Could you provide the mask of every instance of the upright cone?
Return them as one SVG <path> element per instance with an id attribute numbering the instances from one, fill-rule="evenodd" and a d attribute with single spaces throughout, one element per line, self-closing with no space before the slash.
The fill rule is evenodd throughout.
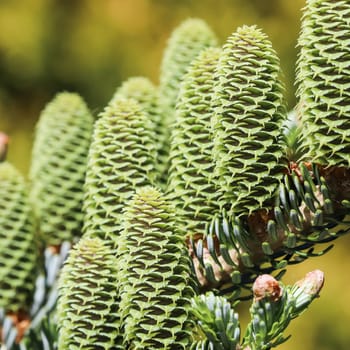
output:
<path id="1" fill-rule="evenodd" d="M 191 343 L 191 324 L 189 315 L 190 301 L 194 295 L 193 282 L 191 274 L 190 261 L 183 237 L 177 233 L 174 213 L 162 194 L 154 188 L 148 187 L 138 190 L 127 208 L 125 215 L 125 226 L 119 251 L 122 255 L 119 264 L 123 269 L 119 279 L 120 283 L 121 299 L 120 307 L 122 311 L 124 342 L 125 349 L 167 349 L 171 350 L 188 349 Z"/>
<path id="2" fill-rule="evenodd" d="M 31 199 L 39 225 L 40 231 L 47 245 L 59 245 L 64 241 L 71 241 L 82 234 L 83 216 L 82 208 L 83 196 L 83 188 L 87 164 L 87 156 L 91 140 L 94 120 L 85 103 L 79 95 L 65 92 L 57 95 L 46 107 L 42 113 L 36 127 L 30 172 L 31 190 Z"/>
<path id="3" fill-rule="evenodd" d="M 302 126 L 302 145 L 304 149 L 306 159 L 324 166 L 339 166 L 350 167 L 350 60 L 350 47 L 348 43 L 350 38 L 349 24 L 350 20 L 350 1 L 337 0 L 307 0 L 302 20 L 302 26 L 298 44 L 300 51 L 297 66 L 297 95 L 299 100 L 300 114 Z"/>
<path id="4" fill-rule="evenodd" d="M 29 312 L 33 298 L 35 287 L 35 281 L 37 276 L 39 259 L 39 244 L 36 233 L 33 213 L 29 204 L 28 193 L 28 189 L 23 178 L 15 168 L 6 161 L 0 164 L 0 239 L 1 243 L 0 258 L 0 308 L 2 308 L 7 312 Z"/>
<path id="5" fill-rule="evenodd" d="M 283 96 L 283 86 L 280 80 L 280 67 L 278 57 L 266 35 L 254 26 L 243 26 L 230 36 L 223 47 L 223 52 L 219 60 L 213 99 L 214 116 L 213 120 L 214 132 L 214 156 L 216 160 L 216 170 L 222 192 L 220 200 L 220 205 L 236 215 L 247 215 L 256 210 L 271 205 L 273 197 L 282 178 L 285 167 L 283 158 L 284 150 L 282 127 L 286 114 Z"/>

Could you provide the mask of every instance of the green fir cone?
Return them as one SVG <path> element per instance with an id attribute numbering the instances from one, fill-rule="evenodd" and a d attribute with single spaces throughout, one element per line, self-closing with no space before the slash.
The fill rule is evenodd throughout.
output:
<path id="1" fill-rule="evenodd" d="M 120 331 L 120 321 L 118 311 L 117 270 L 117 262 L 115 257 L 101 239 L 83 237 L 72 250 L 62 270 L 59 281 L 59 293 L 57 309 L 57 321 L 59 329 L 58 350 L 77 349 L 124 349 L 120 344 L 121 338 Z"/>
<path id="2" fill-rule="evenodd" d="M 154 143 L 156 144 L 157 156 L 155 167 L 159 178 L 165 171 L 165 165 L 167 162 L 167 154 L 164 150 L 164 146 L 167 141 L 165 138 L 165 132 L 164 120 L 162 117 L 162 111 L 159 102 L 159 93 L 158 89 L 148 78 L 140 77 L 132 77 L 127 80 L 118 88 L 111 101 L 121 98 L 131 98 L 137 101 L 148 116 L 153 124 L 154 136 Z"/>
<path id="3" fill-rule="evenodd" d="M 30 171 L 31 189 L 31 199 L 40 228 L 41 233 L 47 245 L 58 245 L 65 241 L 71 241 L 73 237 L 81 235 L 83 216 L 82 209 L 83 193 L 88 151 L 90 144 L 94 120 L 82 98 L 78 94 L 64 92 L 57 95 L 44 109 L 37 124 L 32 156 L 32 163 Z"/>
<path id="4" fill-rule="evenodd" d="M 350 5 L 349 1 L 323 0 L 308 0 L 303 15 L 301 32 L 299 40 L 300 52 L 297 67 L 297 82 L 298 86 L 297 93 L 301 110 L 301 117 L 303 136 L 303 145 L 309 160 L 325 166 L 350 166 L 350 73 L 350 48 L 349 44 L 350 36 L 349 26 L 350 22 Z"/>
<path id="5" fill-rule="evenodd" d="M 86 177 L 84 207 L 85 216 L 84 227 L 84 234 L 91 237 L 98 237 L 108 240 L 115 249 L 121 229 L 122 211 L 126 203 L 132 196 L 136 188 L 154 183 L 155 173 L 156 148 L 154 142 L 151 120 L 134 99 L 117 99 L 107 106 L 96 123 L 92 142 L 89 154 L 88 169 Z"/>
<path id="6" fill-rule="evenodd" d="M 257 209 L 270 205 L 269 201 L 276 191 L 284 172 L 283 155 L 284 150 L 282 125 L 286 115 L 283 96 L 284 89 L 280 80 L 280 67 L 278 58 L 267 36 L 254 26 L 243 26 L 230 36 L 223 47 L 223 51 L 218 64 L 216 82 L 214 89 L 213 104 L 215 111 L 212 123 L 214 127 L 214 156 L 216 160 L 216 168 L 223 194 L 220 200 L 220 205 L 236 215 L 246 215 Z"/>
<path id="7" fill-rule="evenodd" d="M 169 148 L 170 130 L 174 121 L 175 108 L 178 96 L 181 81 L 184 75 L 187 71 L 190 64 L 202 50 L 208 47 L 212 47 L 217 45 L 217 41 L 216 36 L 209 26 L 201 19 L 188 19 L 180 24 L 173 32 L 169 39 L 166 47 L 161 65 L 159 94 L 160 92 L 160 102 L 163 112 L 163 123 L 164 129 L 162 133 L 166 142 L 163 147 L 164 156 L 161 162 L 165 162 L 164 171 L 160 182 L 167 183 L 168 160 Z"/>
<path id="8" fill-rule="evenodd" d="M 38 267 L 39 248 L 35 233 L 34 217 L 29 203 L 28 190 L 23 178 L 15 168 L 7 162 L 2 162 L 0 165 L 0 208 L 1 212 L 0 221 L 0 239 L 1 243 L 0 260 L 0 308 L 4 308 L 6 312 L 29 312 L 33 298 L 35 287 L 36 274 Z"/>
<path id="9" fill-rule="evenodd" d="M 120 251 L 123 255 L 119 264 L 122 268 L 119 279 L 121 282 L 120 286 L 121 300 L 120 306 L 123 325 L 124 345 L 128 349 L 159 349 L 170 350 L 187 349 L 191 341 L 191 329 L 193 325 L 189 317 L 191 299 L 194 295 L 190 258 L 183 237 L 177 233 L 175 217 L 173 210 L 159 191 L 151 187 L 146 187 L 137 191 L 125 213 L 126 218 Z"/>
<path id="10" fill-rule="evenodd" d="M 160 88 L 161 102 L 165 105 L 166 113 L 174 111 L 179 90 L 179 86 L 184 74 L 186 73 L 190 64 L 195 57 L 205 48 L 217 45 L 217 41 L 216 36 L 211 29 L 203 20 L 191 18 L 183 22 L 174 30 L 169 39 L 163 58 L 161 65 Z"/>
<path id="11" fill-rule="evenodd" d="M 167 192 L 175 204 L 181 225 L 181 229 L 187 234 L 203 234 L 212 217 L 219 209 L 217 201 L 219 192 L 213 177 L 215 165 L 212 154 L 213 142 L 213 137 L 211 125 L 211 119 L 212 113 L 211 104 L 214 81 L 214 73 L 221 51 L 217 48 L 207 48 L 201 52 L 197 58 L 193 61 L 181 85 L 177 107 L 175 124 L 171 131 L 170 166 Z"/>

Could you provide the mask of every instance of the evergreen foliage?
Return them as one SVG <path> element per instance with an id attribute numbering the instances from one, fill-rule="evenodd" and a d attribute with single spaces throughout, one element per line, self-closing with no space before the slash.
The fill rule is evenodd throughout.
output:
<path id="1" fill-rule="evenodd" d="M 323 285 L 324 277 L 322 271 L 316 270 L 307 274 L 305 278 L 292 285 L 285 286 L 269 275 L 262 275 L 257 278 L 253 286 L 254 298 L 250 310 L 251 319 L 241 340 L 241 331 L 238 314 L 234 309 L 237 303 L 233 305 L 221 296 L 215 296 L 212 292 L 193 298 L 193 312 L 196 316 L 200 331 L 198 336 L 199 340 L 194 344 L 193 349 L 200 350 L 230 350 L 234 349 L 257 350 L 267 350 L 275 347 L 286 341 L 289 337 L 284 337 L 283 333 L 291 321 L 302 313 L 318 295 Z"/>
<path id="2" fill-rule="evenodd" d="M 252 350 L 267 350 L 277 346 L 286 341 L 289 337 L 284 337 L 283 333 L 291 321 L 302 313 L 318 295 L 319 291 L 323 284 L 323 274 L 318 270 L 308 273 L 304 279 L 299 281 L 292 286 L 285 286 L 269 276 L 263 275 L 257 279 L 253 288 L 259 288 L 259 294 L 263 288 L 263 294 L 256 296 L 250 308 L 251 321 L 248 325 L 246 333 L 244 337 L 244 345 L 249 347 Z M 257 286 L 261 280 L 265 280 L 261 287 Z"/>
<path id="3" fill-rule="evenodd" d="M 203 333 L 201 337 L 205 339 L 198 340 L 194 347 L 196 350 L 205 349 L 215 349 L 222 350 L 237 349 L 239 345 L 241 332 L 238 313 L 234 311 L 231 304 L 223 297 L 215 296 L 212 292 L 198 296 L 192 300 L 192 311 L 195 315 L 199 326 Z"/>

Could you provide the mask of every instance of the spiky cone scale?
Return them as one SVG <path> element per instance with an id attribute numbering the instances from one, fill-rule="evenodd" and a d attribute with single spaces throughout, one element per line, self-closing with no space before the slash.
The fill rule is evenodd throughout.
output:
<path id="1" fill-rule="evenodd" d="M 117 99 L 107 106 L 96 123 L 89 155 L 88 168 L 85 185 L 84 211 L 85 215 L 84 228 L 84 235 L 91 237 L 98 237 L 108 240 L 112 246 L 116 249 L 118 238 L 120 233 L 124 207 L 131 198 L 137 188 L 153 184 L 155 177 L 155 169 L 156 149 L 153 137 L 152 122 L 136 101 L 132 99 Z"/>
<path id="2" fill-rule="evenodd" d="M 182 22 L 172 33 L 169 39 L 166 47 L 161 65 L 160 80 L 160 89 L 161 101 L 164 105 L 167 111 L 174 111 L 177 99 L 179 89 L 179 85 L 191 62 L 199 53 L 199 52 L 208 47 L 212 47 L 217 45 L 217 41 L 216 36 L 209 26 L 203 20 L 195 18 L 191 18 Z"/>
<path id="3" fill-rule="evenodd" d="M 300 50 L 297 65 L 296 81 L 298 85 L 297 94 L 301 110 L 301 119 L 303 135 L 302 141 L 308 160 L 326 166 L 339 166 L 350 167 L 350 50 L 350 5 L 349 1 L 307 0 L 302 19 L 301 31 L 298 43 Z"/>
<path id="4" fill-rule="evenodd" d="M 211 103 L 214 81 L 214 73 L 221 51 L 217 48 L 207 48 L 202 51 L 192 63 L 182 82 L 175 114 L 175 123 L 171 131 L 170 164 L 167 191 L 168 195 L 175 205 L 182 231 L 186 234 L 192 235 L 196 234 L 203 235 L 214 214 L 219 211 L 218 202 L 219 190 L 213 177 L 215 165 L 212 153 L 213 143 L 213 135 L 211 125 L 211 118 L 212 112 Z"/>
<path id="5" fill-rule="evenodd" d="M 160 83 L 159 87 L 160 101 L 163 111 L 163 120 L 162 124 L 164 128 L 162 133 L 167 141 L 164 145 L 163 151 L 164 155 L 162 161 L 165 162 L 165 169 L 161 181 L 167 183 L 168 160 L 169 150 L 170 129 L 174 121 L 175 108 L 178 96 L 181 81 L 184 75 L 187 71 L 190 64 L 202 50 L 208 47 L 213 47 L 217 45 L 217 39 L 215 34 L 209 26 L 203 20 L 195 18 L 191 18 L 182 22 L 172 33 L 167 43 L 161 64 L 160 73 Z"/>
<path id="6" fill-rule="evenodd" d="M 0 221 L 0 239 L 1 243 L 0 260 L 0 308 L 4 308 L 5 311 L 11 313 L 23 312 L 25 313 L 29 312 L 33 298 L 34 291 L 39 259 L 39 249 L 34 221 L 34 216 L 29 203 L 28 193 L 28 189 L 22 176 L 9 162 L 2 162 L 0 165 L 0 208 L 1 212 Z"/>
<path id="7" fill-rule="evenodd" d="M 283 96 L 284 89 L 280 79 L 280 69 L 279 60 L 267 36 L 254 26 L 243 26 L 229 37 L 223 47 L 223 51 L 220 57 L 217 69 L 213 100 L 214 113 L 212 122 L 214 129 L 214 157 L 216 161 L 216 173 L 219 179 L 223 194 L 220 200 L 220 205 L 236 215 L 247 215 L 260 208 L 266 207 L 277 189 L 282 178 L 285 167 L 283 163 L 283 151 L 285 147 L 283 144 L 282 125 L 286 115 Z"/>
<path id="8" fill-rule="evenodd" d="M 123 325 L 124 343 L 125 348 L 136 349 L 187 349 L 191 341 L 191 329 L 192 323 L 189 315 L 190 301 L 194 294 L 193 283 L 190 260 L 184 239 L 176 230 L 175 212 L 159 191 L 151 187 L 147 187 L 138 190 L 129 204 L 125 213 L 125 224 L 120 245 L 121 259 L 120 285 L 121 299 L 120 306 Z"/>
<path id="9" fill-rule="evenodd" d="M 32 161 L 30 171 L 31 191 L 30 195 L 39 225 L 40 231 L 46 244 L 54 246 L 59 245 L 64 241 L 71 241 L 76 237 L 81 236 L 83 217 L 82 207 L 83 197 L 83 188 L 87 164 L 87 156 L 91 140 L 94 120 L 83 99 L 78 94 L 65 92 L 57 94 L 53 100 L 47 105 L 41 114 L 37 124 L 32 154 Z"/>
<path id="10" fill-rule="evenodd" d="M 138 102 L 143 110 L 148 116 L 153 124 L 152 128 L 153 132 L 154 142 L 156 145 L 157 156 L 155 166 L 158 179 L 165 171 L 165 165 L 167 162 L 167 154 L 164 150 L 164 146 L 168 140 L 165 139 L 165 126 L 163 125 L 164 121 L 162 117 L 163 113 L 160 104 L 158 87 L 155 86 L 148 78 L 140 77 L 132 77 L 127 80 L 118 88 L 113 97 L 112 101 L 119 98 L 132 98 Z"/>
<path id="11" fill-rule="evenodd" d="M 117 270 L 117 260 L 112 252 L 103 241 L 98 238 L 91 238 L 83 237 L 72 250 L 61 272 L 58 284 L 59 294 L 57 308 L 57 322 L 59 329 L 58 350 L 75 349 L 99 349 L 103 350 L 118 349 L 124 349 L 121 345 L 120 322 L 118 311 Z"/>

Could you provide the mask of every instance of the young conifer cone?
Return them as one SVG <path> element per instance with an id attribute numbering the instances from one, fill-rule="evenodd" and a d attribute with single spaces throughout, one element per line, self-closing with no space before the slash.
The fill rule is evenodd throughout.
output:
<path id="1" fill-rule="evenodd" d="M 0 240 L 1 244 L 0 257 L 0 308 L 4 308 L 5 312 L 29 312 L 31 305 L 35 287 L 36 273 L 38 266 L 39 249 L 37 239 L 35 235 L 34 217 L 29 203 L 28 194 L 28 190 L 23 178 L 15 168 L 6 161 L 0 164 Z"/>
<path id="2" fill-rule="evenodd" d="M 156 151 L 153 134 L 153 124 L 148 116 L 134 99 L 117 99 L 107 106 L 96 123 L 92 142 L 89 154 L 88 169 L 86 177 L 84 207 L 85 216 L 84 227 L 84 234 L 91 237 L 99 237 L 103 239 L 108 239 L 111 245 L 116 247 L 121 227 L 122 211 L 126 203 L 132 196 L 136 188 L 153 184 L 155 176 L 155 167 Z"/>
<path id="3" fill-rule="evenodd" d="M 217 45 L 217 41 L 216 36 L 209 26 L 203 20 L 191 18 L 181 23 L 172 33 L 168 41 L 166 49 L 165 49 L 160 71 L 160 84 L 159 88 L 160 98 L 160 102 L 163 112 L 163 121 L 164 129 L 163 134 L 166 142 L 163 147 L 164 159 L 166 161 L 161 179 L 162 184 L 167 184 L 167 174 L 169 165 L 168 160 L 170 144 L 170 130 L 174 122 L 175 112 L 175 108 L 182 79 L 193 59 L 204 49 L 208 47 L 212 47 Z"/>
<path id="4" fill-rule="evenodd" d="M 111 103 L 121 98 L 124 99 L 133 99 L 137 101 L 144 112 L 146 112 L 149 116 L 154 125 L 155 130 L 159 129 L 161 121 L 161 114 L 159 104 L 158 90 L 156 86 L 147 78 L 143 77 L 132 77 L 123 82 L 122 84 L 116 91 L 112 98 Z"/>
<path id="5" fill-rule="evenodd" d="M 121 242 L 120 251 L 122 255 L 119 266 L 122 266 L 120 279 L 121 304 L 120 302 L 121 316 L 124 327 L 123 331 L 125 349 L 165 349 L 169 350 L 188 349 L 190 344 L 191 334 L 189 314 L 190 300 L 194 295 L 193 282 L 191 274 L 190 261 L 184 239 L 176 230 L 175 214 L 160 192 L 153 188 L 147 187 L 138 190 L 127 208 L 125 215 L 126 220 Z"/>
<path id="6" fill-rule="evenodd" d="M 175 117 L 175 123 L 171 131 L 170 166 L 167 192 L 169 196 L 174 203 L 181 223 L 181 228 L 185 234 L 203 234 L 212 217 L 219 208 L 217 203 L 219 190 L 213 177 L 215 164 L 212 156 L 213 138 L 211 123 L 212 114 L 211 103 L 214 81 L 214 73 L 221 51 L 217 48 L 208 48 L 203 50 L 191 64 L 188 72 L 185 76 L 181 85 Z"/>
<path id="7" fill-rule="evenodd" d="M 118 349 L 125 349 L 118 344 L 120 337 L 120 323 L 118 313 L 117 270 L 117 264 L 116 259 L 110 250 L 103 241 L 97 238 L 92 239 L 83 237 L 72 250 L 62 270 L 59 281 L 59 293 L 57 309 L 57 320 L 59 331 L 58 350 L 75 349 L 99 349 L 103 350 Z"/>
<path id="8" fill-rule="evenodd" d="M 300 52 L 297 67 L 297 79 L 298 87 L 297 94 L 300 106 L 303 137 L 302 142 L 309 160 L 325 166 L 343 166 L 350 167 L 350 47 L 349 43 L 350 35 L 349 27 L 350 19 L 350 1 L 320 0 L 307 0 L 302 20 L 302 26 L 299 41 Z"/>
<path id="9" fill-rule="evenodd" d="M 277 189 L 284 170 L 283 159 L 282 126 L 286 113 L 283 101 L 283 88 L 280 78 L 280 67 L 278 58 L 267 36 L 254 26 L 243 26 L 230 36 L 223 48 L 223 52 L 220 57 L 217 70 L 216 83 L 214 88 L 213 105 L 215 112 L 213 120 L 215 137 L 214 146 L 214 156 L 216 160 L 216 169 L 223 195 L 220 201 L 221 206 L 225 207 L 237 215 L 248 214 L 255 210 L 270 205 L 269 201 Z"/>
<path id="10" fill-rule="evenodd" d="M 156 174 L 158 178 L 164 173 L 168 155 L 164 150 L 164 146 L 168 140 L 165 140 L 166 131 L 165 133 L 164 119 L 162 117 L 162 111 L 159 102 L 159 93 L 158 89 L 149 79 L 142 77 L 132 77 L 127 80 L 118 88 L 111 101 L 121 98 L 133 99 L 137 101 L 142 109 L 148 116 L 153 125 L 152 127 L 153 131 L 154 142 L 156 146 L 157 155 L 155 164 L 156 170 Z"/>
<path id="11" fill-rule="evenodd" d="M 174 113 L 174 109 L 176 104 L 180 83 L 190 64 L 195 57 L 205 48 L 213 46 L 216 46 L 217 42 L 216 36 L 211 29 L 203 20 L 191 18 L 183 22 L 174 30 L 169 39 L 166 47 L 161 65 L 160 86 L 161 103 L 163 103 L 167 114 L 170 112 Z"/>
<path id="12" fill-rule="evenodd" d="M 93 118 L 81 97 L 77 94 L 64 92 L 57 95 L 44 109 L 37 124 L 32 155 L 32 163 L 30 171 L 31 189 L 31 199 L 40 228 L 42 234 L 47 245 L 58 245 L 65 241 L 71 241 L 75 235 L 80 237 L 83 219 L 82 206 L 84 181 L 85 177 L 88 151 L 90 145 L 93 126 Z"/>

